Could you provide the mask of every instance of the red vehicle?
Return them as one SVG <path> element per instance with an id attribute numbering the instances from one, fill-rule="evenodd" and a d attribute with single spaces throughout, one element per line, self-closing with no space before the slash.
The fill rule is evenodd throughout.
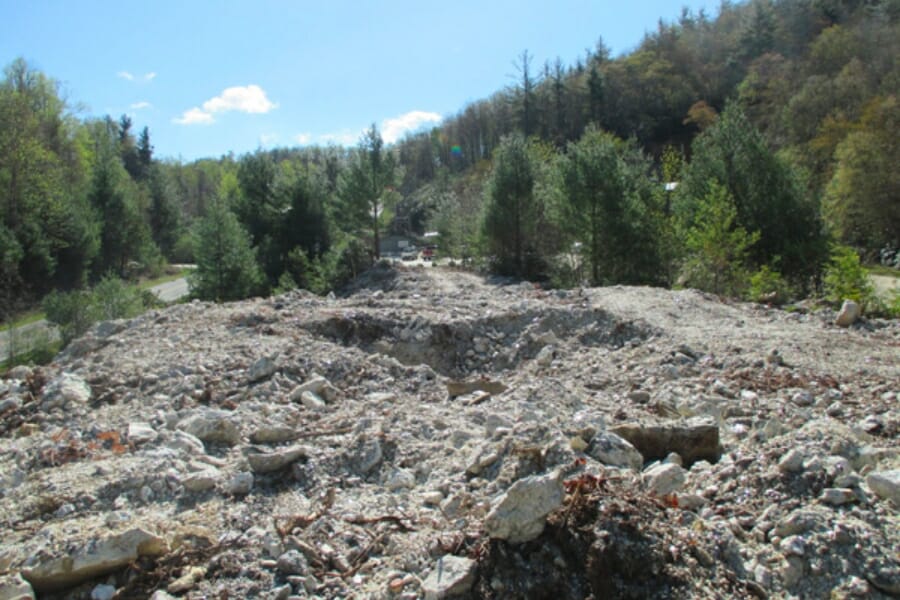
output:
<path id="1" fill-rule="evenodd" d="M 432 261 L 434 254 L 434 248 L 430 246 L 424 249 L 421 254 L 423 260 L 428 261 Z"/>

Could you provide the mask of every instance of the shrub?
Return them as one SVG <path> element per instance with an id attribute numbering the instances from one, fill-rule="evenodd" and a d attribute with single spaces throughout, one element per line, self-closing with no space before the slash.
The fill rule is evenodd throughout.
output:
<path id="1" fill-rule="evenodd" d="M 96 307 L 93 301 L 93 295 L 90 291 L 82 290 L 78 290 L 70 292 L 53 291 L 44 298 L 42 305 L 43 310 L 46 314 L 47 320 L 58 325 L 60 329 L 60 334 L 64 345 L 86 332 L 91 325 L 97 320 Z"/>
<path id="2" fill-rule="evenodd" d="M 824 288 L 826 300 L 838 304 L 845 300 L 852 300 L 858 303 L 864 311 L 875 303 L 874 288 L 865 269 L 861 264 L 859 256 L 853 248 L 837 244 L 832 247 L 829 261 L 826 267 L 824 277 Z"/>
<path id="3" fill-rule="evenodd" d="M 765 265 L 750 276 L 748 297 L 752 301 L 762 303 L 768 303 L 778 305 L 785 303 L 788 299 L 790 292 L 789 285 L 781 273 L 777 270 Z"/>

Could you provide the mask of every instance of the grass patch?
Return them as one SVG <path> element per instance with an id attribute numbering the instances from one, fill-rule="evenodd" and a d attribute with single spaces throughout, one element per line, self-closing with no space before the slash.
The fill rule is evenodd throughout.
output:
<path id="1" fill-rule="evenodd" d="M 896 278 L 900 279 L 900 270 L 889 267 L 885 265 L 876 264 L 874 265 L 867 265 L 866 268 L 869 274 Z"/>
<path id="2" fill-rule="evenodd" d="M 41 320 L 45 318 L 44 312 L 39 310 L 32 310 L 16 316 L 14 321 L 12 321 L 11 326 L 15 328 L 21 327 Z M 5 329 L 10 327 L 10 323 L 3 322 L 1 326 Z"/>

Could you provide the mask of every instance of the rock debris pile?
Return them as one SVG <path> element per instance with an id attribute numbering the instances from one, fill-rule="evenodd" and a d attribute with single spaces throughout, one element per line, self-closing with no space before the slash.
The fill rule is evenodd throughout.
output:
<path id="1" fill-rule="evenodd" d="M 476 598 L 891 598 L 900 594 L 900 325 L 866 320 L 841 328 L 830 313 L 789 312 L 755 305 L 730 304 L 697 292 L 621 287 L 551 292 L 439 268 L 377 269 L 365 274 L 343 298 L 321 298 L 303 292 L 225 305 L 195 302 L 96 327 L 44 368 L 14 368 L 0 386 L 0 599 L 23 598 Z"/>

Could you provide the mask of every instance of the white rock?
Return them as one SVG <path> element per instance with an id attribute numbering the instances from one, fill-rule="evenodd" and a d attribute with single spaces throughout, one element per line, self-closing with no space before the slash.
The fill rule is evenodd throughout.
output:
<path id="1" fill-rule="evenodd" d="M 224 490 L 228 495 L 241 496 L 248 494 L 252 490 L 254 482 L 253 474 L 249 472 L 237 472 L 226 484 Z"/>
<path id="2" fill-rule="evenodd" d="M 233 446 L 241 441 L 241 434 L 230 413 L 214 410 L 206 410 L 200 413 L 190 416 L 183 420 L 177 425 L 178 429 L 189 433 L 204 442 L 221 443 Z"/>
<path id="3" fill-rule="evenodd" d="M 133 422 L 128 425 L 127 436 L 127 440 L 137 445 L 150 442 L 157 440 L 158 434 L 149 423 L 141 422 Z"/>
<path id="4" fill-rule="evenodd" d="M 90 399 L 92 394 L 90 386 L 81 378 L 76 375 L 67 372 L 63 372 L 44 387 L 42 394 L 42 405 L 46 408 L 64 407 L 67 403 L 86 404 Z"/>
<path id="5" fill-rule="evenodd" d="M 105 584 L 98 584 L 91 592 L 91 600 L 111 600 L 116 593 L 116 586 Z"/>
<path id="6" fill-rule="evenodd" d="M 784 473 L 796 473 L 802 471 L 805 458 L 805 454 L 798 448 L 792 448 L 778 461 L 778 469 Z"/>
<path id="7" fill-rule="evenodd" d="M 17 573 L 12 575 L 0 576 L 0 600 L 35 600 L 35 595 L 33 590 L 31 584 L 23 579 L 20 574 Z"/>
<path id="8" fill-rule="evenodd" d="M 844 300 L 841 308 L 835 320 L 835 324 L 841 327 L 848 327 L 854 323 L 860 316 L 860 306 L 855 301 L 849 300 Z"/>
<path id="9" fill-rule="evenodd" d="M 607 465 L 623 468 L 630 468 L 640 472 L 643 464 L 643 456 L 632 444 L 617 434 L 610 432 L 600 432 L 593 438 L 588 453 L 597 460 Z"/>
<path id="10" fill-rule="evenodd" d="M 253 448 L 249 449 L 247 456 L 248 461 L 252 470 L 256 473 L 268 473 L 280 470 L 288 466 L 301 458 L 307 458 L 310 456 L 309 451 L 305 446 L 297 445 L 285 448 L 281 448 L 271 452 L 260 452 Z"/>
<path id="11" fill-rule="evenodd" d="M 328 380 L 321 376 L 316 375 L 302 384 L 294 388 L 290 395 L 292 401 L 297 402 L 301 401 L 302 394 L 307 391 L 312 392 L 322 398 L 327 402 L 332 403 L 336 402 L 339 398 L 340 393 Z"/>
<path id="12" fill-rule="evenodd" d="M 548 474 L 520 479 L 503 494 L 492 502 L 492 507 L 484 522 L 484 530 L 492 538 L 504 539 L 512 543 L 519 543 L 529 541 L 539 536 L 543 530 L 548 514 L 562 505 L 564 494 L 560 471 Z"/>
<path id="13" fill-rule="evenodd" d="M 262 357 L 252 364 L 248 371 L 248 381 L 252 383 L 271 377 L 278 369 L 274 359 L 267 357 Z"/>
<path id="14" fill-rule="evenodd" d="M 181 483 L 186 490 L 197 493 L 206 491 L 215 487 L 221 479 L 221 473 L 215 469 L 206 469 L 198 472 L 191 473 L 181 478 Z"/>
<path id="15" fill-rule="evenodd" d="M 283 425 L 263 424 L 250 434 L 250 439 L 253 443 L 262 444 L 276 444 L 294 440 L 299 437 L 299 433 L 295 428 Z"/>
<path id="16" fill-rule="evenodd" d="M 201 455 L 205 453 L 205 448 L 201 440 L 193 435 L 183 431 L 175 431 L 172 438 L 167 444 L 168 447 L 177 450 L 181 450 L 190 455 Z"/>
<path id="17" fill-rule="evenodd" d="M 301 393 L 300 398 L 301 404 L 309 409 L 316 410 L 322 409 L 326 407 L 326 403 L 319 395 L 314 392 L 308 390 Z"/>
<path id="18" fill-rule="evenodd" d="M 650 493 L 655 495 L 662 496 L 668 495 L 681 490 L 685 483 L 686 478 L 685 471 L 681 466 L 671 463 L 661 463 L 653 466 L 643 473 L 643 480 L 645 485 Z"/>
<path id="19" fill-rule="evenodd" d="M 868 474 L 866 478 L 866 483 L 871 490 L 878 496 L 883 499 L 891 501 L 898 506 L 900 506 L 900 470 L 893 470 L 889 471 L 874 471 Z"/>
<path id="20" fill-rule="evenodd" d="M 451 555 L 446 555 L 440 559 L 422 585 L 426 600 L 438 600 L 465 595 L 471 590 L 475 577 L 476 562 L 468 558 Z"/>
<path id="21" fill-rule="evenodd" d="M 93 543 L 81 544 L 75 552 L 39 562 L 36 566 L 24 569 L 23 574 L 37 591 L 53 590 L 71 587 L 88 580 L 117 570 L 129 564 L 141 556 L 159 556 L 168 552 L 168 547 L 164 539 L 138 527 Z"/>
<path id="22" fill-rule="evenodd" d="M 480 475 L 486 469 L 498 461 L 500 456 L 492 444 L 485 444 L 475 450 L 468 460 L 468 464 L 466 470 L 467 474 L 473 476 Z"/>
<path id="23" fill-rule="evenodd" d="M 405 469 L 397 469 L 391 473 L 386 483 L 386 487 L 391 491 L 397 491 L 403 489 L 411 489 L 415 487 L 416 483 L 415 475 L 411 472 Z"/>
<path id="24" fill-rule="evenodd" d="M 853 490 L 844 488 L 825 488 L 820 495 L 820 500 L 824 503 L 834 506 L 838 506 L 854 502 L 857 498 Z"/>
<path id="25" fill-rule="evenodd" d="M 535 359 L 536 362 L 539 366 L 548 367 L 551 365 L 555 354 L 555 350 L 553 346 L 544 346 L 538 354 Z"/>

